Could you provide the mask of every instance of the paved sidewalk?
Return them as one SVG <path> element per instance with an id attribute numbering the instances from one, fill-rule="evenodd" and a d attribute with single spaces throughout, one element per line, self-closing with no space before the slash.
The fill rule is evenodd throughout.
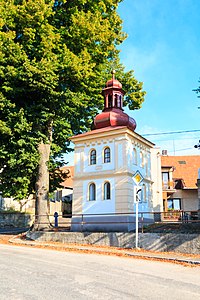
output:
<path id="1" fill-rule="evenodd" d="M 42 242 L 23 239 L 21 235 L 10 239 L 9 242 L 14 244 L 46 248 L 64 251 L 76 251 L 80 252 L 101 254 L 110 255 L 115 255 L 120 256 L 137 258 L 153 260 L 157 260 L 161 261 L 178 263 L 187 264 L 198 266 L 200 266 L 200 255 L 194 255 L 171 252 L 163 252 L 147 251 L 143 249 L 125 249 L 113 247 L 109 247 L 101 246 L 76 244 L 53 242 Z"/>

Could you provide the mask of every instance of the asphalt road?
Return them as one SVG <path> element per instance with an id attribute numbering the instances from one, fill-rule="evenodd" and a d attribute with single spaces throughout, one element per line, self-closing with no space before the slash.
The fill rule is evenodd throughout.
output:
<path id="1" fill-rule="evenodd" d="M 118 299 L 122 300 L 127 299 L 146 299 L 150 300 L 159 299 L 182 300 L 187 299 L 200 299 L 200 267 L 186 267 L 169 263 L 165 263 L 118 257 L 57 251 L 24 247 L 4 245 L 0 245 L 0 300 L 14 299 L 21 300 L 26 299 L 30 300 L 35 299 L 50 300 L 70 299 L 88 299 Z"/>

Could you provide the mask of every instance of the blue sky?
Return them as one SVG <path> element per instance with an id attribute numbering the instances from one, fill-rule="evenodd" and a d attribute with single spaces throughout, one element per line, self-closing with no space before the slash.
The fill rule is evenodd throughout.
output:
<path id="1" fill-rule="evenodd" d="M 123 22 L 124 31 L 128 33 L 128 37 L 120 47 L 121 53 L 121 59 L 127 70 L 132 69 L 135 71 L 135 77 L 144 83 L 144 89 L 147 93 L 141 110 L 128 112 L 131 116 L 135 118 L 137 125 L 136 131 L 141 134 L 164 132 L 192 130 L 200 130 L 199 122 L 200 118 L 200 111 L 198 108 L 200 101 L 192 90 L 198 87 L 198 81 L 200 77 L 200 18 L 199 14 L 200 8 L 200 0 L 124 0 L 120 5 L 118 10 Z M 149 139 L 162 149 L 167 149 L 170 155 L 200 155 L 200 150 L 193 148 L 200 138 L 200 131 L 195 133 L 187 133 L 153 136 L 148 136 Z"/>

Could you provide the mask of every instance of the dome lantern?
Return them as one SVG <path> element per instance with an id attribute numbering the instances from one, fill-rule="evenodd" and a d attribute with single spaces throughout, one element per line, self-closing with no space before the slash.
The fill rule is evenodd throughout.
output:
<path id="1" fill-rule="evenodd" d="M 123 97 L 125 93 L 122 88 L 122 84 L 116 79 L 115 78 L 114 73 L 115 75 L 115 70 L 113 70 L 112 73 L 112 79 L 107 81 L 106 84 L 106 85 L 102 92 L 104 96 L 104 110 L 110 108 L 117 108 L 122 109 L 123 105 Z"/>
<path id="2" fill-rule="evenodd" d="M 112 126 L 110 127 L 123 126 L 127 126 L 130 130 L 134 131 L 136 127 L 136 123 L 134 119 L 130 117 L 125 113 L 123 111 L 123 96 L 125 95 L 125 91 L 122 89 L 122 85 L 114 76 L 115 72 L 113 69 L 112 74 L 112 79 L 108 80 L 105 87 L 102 92 L 104 96 L 104 107 L 103 111 L 94 118 L 93 129 L 98 129 L 107 127 Z"/>

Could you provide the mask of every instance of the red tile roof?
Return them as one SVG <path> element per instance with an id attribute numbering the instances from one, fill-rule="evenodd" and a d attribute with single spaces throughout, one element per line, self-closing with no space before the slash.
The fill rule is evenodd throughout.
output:
<path id="1" fill-rule="evenodd" d="M 76 135 L 71 137 L 71 139 L 78 137 L 83 137 L 92 135 L 103 132 L 107 132 L 108 130 L 108 132 L 114 130 L 119 129 L 119 130 L 123 128 L 128 128 L 125 126 L 116 126 L 114 127 L 111 126 L 103 128 L 93 130 L 83 133 Z"/>
<path id="2" fill-rule="evenodd" d="M 78 138 L 90 137 L 90 136 L 103 133 L 114 131 L 122 129 L 128 129 L 128 127 L 126 126 L 119 126 L 111 127 L 113 126 L 108 126 L 108 127 L 92 130 L 87 132 L 76 135 L 75 135 L 70 138 L 72 141 Z M 145 141 L 149 143 L 153 146 L 155 145 L 155 144 L 148 140 L 147 139 L 136 132 L 131 130 L 134 134 L 140 138 L 141 138 Z"/>
<path id="3" fill-rule="evenodd" d="M 174 169 L 173 174 L 172 172 L 173 179 L 183 179 L 186 188 L 197 188 L 196 184 L 198 176 L 198 170 L 200 167 L 200 155 L 195 155 L 197 156 L 161 156 L 161 166 L 164 167 L 173 167 Z"/>
<path id="4" fill-rule="evenodd" d="M 62 170 L 68 172 L 69 170 L 68 179 L 67 177 L 61 185 L 66 188 L 73 188 L 73 182 L 74 170 L 74 166 L 65 166 L 61 168 Z"/>

